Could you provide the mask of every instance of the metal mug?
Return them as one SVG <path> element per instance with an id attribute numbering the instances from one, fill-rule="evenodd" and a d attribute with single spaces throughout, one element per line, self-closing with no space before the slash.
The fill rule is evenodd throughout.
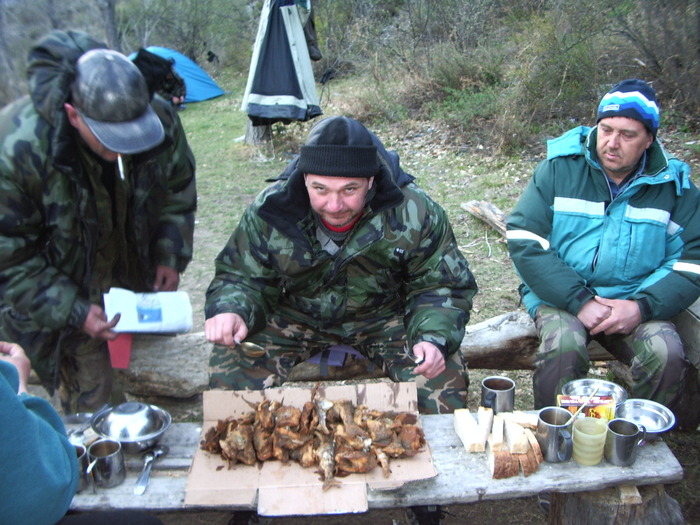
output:
<path id="1" fill-rule="evenodd" d="M 82 444 L 74 443 L 74 447 L 76 452 L 77 458 L 79 477 L 77 489 L 77 492 L 80 492 L 89 486 L 89 479 L 90 477 L 87 471 L 89 464 L 88 456 L 86 447 Z"/>
<path id="2" fill-rule="evenodd" d="M 491 376 L 483 379 L 481 385 L 481 406 L 492 409 L 495 414 L 502 412 L 510 412 L 514 410 L 515 394 L 515 382 L 510 378 L 503 376 Z"/>
<path id="3" fill-rule="evenodd" d="M 573 415 L 566 409 L 559 407 L 545 407 L 540 410 L 538 414 L 538 420 L 536 432 L 536 438 L 539 445 L 545 461 L 554 463 L 567 461 L 572 458 L 573 444 L 571 432 L 571 426 L 573 419 Z"/>
<path id="4" fill-rule="evenodd" d="M 101 439 L 92 443 L 88 448 L 88 458 L 90 462 L 88 469 L 92 474 L 96 486 L 107 488 L 114 487 L 120 484 L 125 480 L 126 472 L 123 453 L 120 442 L 110 439 Z"/>
<path id="5" fill-rule="evenodd" d="M 631 466 L 635 461 L 638 447 L 644 440 L 646 436 L 646 431 L 645 427 L 628 420 L 618 418 L 610 421 L 607 426 L 607 431 L 604 452 L 606 461 L 617 466 Z"/>

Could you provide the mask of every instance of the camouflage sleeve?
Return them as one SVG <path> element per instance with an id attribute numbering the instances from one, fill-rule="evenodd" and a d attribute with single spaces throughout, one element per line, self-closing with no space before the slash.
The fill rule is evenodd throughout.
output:
<path id="1" fill-rule="evenodd" d="M 269 309 L 276 304 L 281 290 L 279 275 L 269 262 L 268 246 L 272 249 L 275 241 L 271 239 L 273 229 L 256 215 L 257 206 L 254 202 L 244 214 L 239 224 L 232 234 L 228 242 L 215 261 L 215 276 L 206 293 L 205 314 L 207 319 L 221 313 L 237 313 L 244 319 L 248 328 L 252 332 L 259 331 L 265 326 Z"/>
<path id="2" fill-rule="evenodd" d="M 69 322 L 82 324 L 83 319 L 72 316 L 73 306 L 78 297 L 78 286 L 71 278 L 53 265 L 45 248 L 44 212 L 42 208 L 42 193 L 47 186 L 55 189 L 58 185 L 48 178 L 47 157 L 41 152 L 49 149 L 40 147 L 48 142 L 49 128 L 31 109 L 31 104 L 25 99 L 5 109 L 0 127 L 6 131 L 0 139 L 0 296 L 3 304 L 10 305 L 21 314 L 29 316 L 39 324 L 51 329 L 64 328 Z M 53 209 L 54 213 L 63 206 L 74 206 L 74 203 L 57 201 Z M 17 127 L 7 126 L 9 122 L 17 123 Z"/>
<path id="3" fill-rule="evenodd" d="M 425 195 L 426 207 L 419 233 L 419 242 L 408 262 L 408 272 L 406 288 L 406 313 L 404 323 L 407 329 L 407 338 L 411 345 L 425 340 L 434 344 L 447 356 L 455 352 L 461 344 L 464 334 L 464 328 L 469 319 L 469 313 L 472 307 L 472 300 L 478 289 L 467 261 L 459 249 L 447 216 L 443 209 Z"/>
<path id="4" fill-rule="evenodd" d="M 162 120 L 167 134 L 173 141 L 172 147 L 160 155 L 158 160 L 168 167 L 168 191 L 155 238 L 154 257 L 156 264 L 164 265 L 183 272 L 193 256 L 193 239 L 195 215 L 197 203 L 196 180 L 195 174 L 196 168 L 194 156 L 188 144 L 185 133 L 177 112 L 161 99 L 155 98 L 154 107 Z"/>

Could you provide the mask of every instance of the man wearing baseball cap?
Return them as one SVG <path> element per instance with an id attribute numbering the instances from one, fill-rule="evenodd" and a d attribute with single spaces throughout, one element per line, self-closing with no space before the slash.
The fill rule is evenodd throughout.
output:
<path id="1" fill-rule="evenodd" d="M 539 164 L 507 223 L 508 246 L 516 269 L 523 281 L 522 294 L 525 306 L 534 319 L 540 342 L 534 377 L 535 409 L 554 404 L 565 382 L 586 376 L 589 368 L 588 343 L 594 339 L 619 360 L 630 366 L 633 381 L 629 397 L 651 399 L 678 411 L 688 368 L 682 341 L 670 319 L 694 302 L 700 294 L 700 197 L 686 164 L 668 154 L 658 140 L 659 108 L 654 88 L 640 79 L 623 80 L 603 96 L 598 108 L 596 127 L 577 127 L 548 143 L 547 159 Z"/>
<path id="2" fill-rule="evenodd" d="M 111 399 L 112 373 L 106 341 L 114 339 L 117 319 L 106 319 L 101 298 L 113 285 L 141 292 L 177 290 L 180 274 L 191 260 L 196 199 L 195 163 L 179 118 L 168 102 L 151 96 L 142 73 L 128 58 L 83 33 L 54 31 L 44 37 L 30 50 L 28 71 L 29 93 L 0 111 L 0 338 L 24 346 L 44 386 L 52 393 L 57 389 L 64 412 L 93 411 Z"/>
<path id="3" fill-rule="evenodd" d="M 251 204 L 216 261 L 216 274 L 207 292 L 205 334 L 215 344 L 210 359 L 210 386 L 214 388 L 258 390 L 283 384 L 295 364 L 334 347 L 349 346 L 383 370 L 393 381 L 416 381 L 419 410 L 424 413 L 448 412 L 465 406 L 468 378 L 459 348 L 477 288 L 467 262 L 458 247 L 445 211 L 413 183 L 413 178 L 398 167 L 398 156 L 385 150 L 377 138 L 356 120 L 340 116 L 321 120 L 312 129 L 298 157 L 291 162 L 286 171 Z M 245 341 L 257 344 L 265 353 L 255 355 L 238 346 Z"/>

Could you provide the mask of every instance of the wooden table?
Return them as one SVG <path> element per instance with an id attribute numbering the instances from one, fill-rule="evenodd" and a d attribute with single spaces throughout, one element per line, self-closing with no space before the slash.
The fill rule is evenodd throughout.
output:
<path id="1" fill-rule="evenodd" d="M 619 485 L 650 485 L 667 484 L 681 481 L 683 477 L 682 467 L 664 441 L 649 442 L 641 447 L 634 466 L 625 468 L 615 467 L 604 462 L 594 467 L 579 466 L 574 460 L 561 464 L 542 463 L 539 471 L 526 478 L 522 475 L 497 481 L 491 478 L 484 453 L 467 453 L 453 429 L 453 415 L 422 415 L 422 423 L 438 475 L 432 479 L 408 483 L 402 487 L 386 491 L 368 490 L 369 508 L 389 508 L 422 505 L 445 505 L 470 503 L 486 500 L 510 499 L 531 496 L 544 492 L 586 492 Z M 167 511 L 193 508 L 184 504 L 185 489 L 189 468 L 200 439 L 201 425 L 193 423 L 174 423 L 161 440 L 170 447 L 170 453 L 155 463 L 146 493 L 140 496 L 133 495 L 133 487 L 142 465 L 141 457 L 127 457 L 127 479 L 121 486 L 108 489 L 97 488 L 94 493 L 89 488 L 74 497 L 72 508 L 76 510 L 92 510 L 112 508 L 124 508 Z"/>

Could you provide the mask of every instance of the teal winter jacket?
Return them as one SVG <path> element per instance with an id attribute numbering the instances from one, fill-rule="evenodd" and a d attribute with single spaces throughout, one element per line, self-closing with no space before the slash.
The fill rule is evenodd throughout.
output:
<path id="1" fill-rule="evenodd" d="M 59 415 L 46 400 L 25 394 L 17 395 L 19 380 L 17 370 L 12 364 L 0 360 L 0 443 L 0 463 L 2 470 L 0 477 L 0 523 L 11 524 L 53 525 L 66 515 L 76 490 L 79 478 L 76 451 L 66 435 L 65 427 Z"/>
<path id="2" fill-rule="evenodd" d="M 515 267 L 523 282 L 523 300 L 528 311 L 533 317 L 538 306 L 543 303 L 577 314 L 585 302 L 597 295 L 613 299 L 631 299 L 638 303 L 643 321 L 654 319 L 669 319 L 694 302 L 700 293 L 700 194 L 690 179 L 689 166 L 668 155 L 656 139 L 649 148 L 643 172 L 613 200 L 606 177 L 596 159 L 597 128 L 578 127 L 549 142 L 547 159 L 539 164 L 507 223 L 508 246 Z"/>

